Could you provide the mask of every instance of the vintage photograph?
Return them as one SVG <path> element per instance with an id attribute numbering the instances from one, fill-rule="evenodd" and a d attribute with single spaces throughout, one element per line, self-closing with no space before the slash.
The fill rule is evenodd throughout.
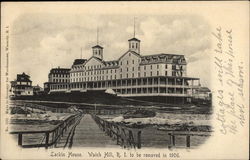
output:
<path id="1" fill-rule="evenodd" d="M 48 4 L 48 11 L 32 11 L 36 8 L 40 10 L 35 2 L 31 10 L 19 13 L 13 18 L 11 23 L 4 23 L 0 33 L 4 33 L 5 69 L 7 79 L 5 83 L 5 95 L 6 109 L 0 113 L 5 113 L 5 134 L 12 140 L 11 147 L 17 148 L 20 152 L 34 150 L 41 152 L 47 151 L 48 158 L 72 158 L 83 158 L 83 152 L 70 153 L 58 152 L 65 151 L 92 149 L 93 151 L 86 154 L 88 158 L 133 158 L 124 156 L 127 151 L 159 150 L 167 150 L 167 154 L 159 152 L 146 152 L 136 158 L 147 158 L 156 159 L 167 158 L 186 159 L 177 150 L 197 151 L 206 145 L 217 132 L 235 134 L 241 129 L 237 125 L 246 126 L 248 113 L 243 102 L 248 99 L 236 101 L 239 97 L 235 96 L 245 93 L 243 82 L 236 85 L 237 92 L 228 92 L 220 89 L 215 86 L 225 87 L 225 83 L 233 87 L 236 81 L 229 79 L 222 84 L 223 78 L 220 74 L 235 77 L 235 75 L 245 77 L 242 68 L 238 68 L 239 73 L 233 69 L 233 59 L 220 58 L 213 55 L 224 51 L 223 47 L 230 46 L 224 52 L 232 57 L 236 56 L 233 49 L 232 30 L 224 29 L 227 39 L 222 40 L 223 33 L 221 27 L 214 28 L 210 19 L 201 14 L 175 12 L 171 13 L 154 14 L 146 12 L 111 12 L 107 13 L 95 11 L 78 11 L 85 8 L 87 4 L 93 9 L 107 8 L 106 4 L 99 4 L 97 8 L 90 3 L 83 3 L 78 7 L 77 3 L 70 3 L 69 8 L 73 10 L 63 12 L 60 3 Z M 111 152 L 101 154 L 100 149 L 118 149 L 125 152 L 115 154 Z M 237 120 L 226 123 L 226 113 L 234 116 Z M 57 5 L 56 12 L 52 12 L 49 8 Z M 215 79 L 221 82 L 221 86 L 215 83 Z M 222 111 L 219 105 L 227 107 Z M 24 2 L 14 7 L 20 8 Z M 219 123 L 222 127 L 216 130 Z M 219 122 L 214 124 L 214 118 Z M 28 3 L 27 8 L 32 6 Z"/>

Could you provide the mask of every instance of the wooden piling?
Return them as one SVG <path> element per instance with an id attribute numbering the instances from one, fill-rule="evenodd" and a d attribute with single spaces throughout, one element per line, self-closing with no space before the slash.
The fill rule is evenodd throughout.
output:
<path id="1" fill-rule="evenodd" d="M 20 132 L 18 135 L 18 145 L 21 146 L 22 146 L 22 134 Z"/>
<path id="2" fill-rule="evenodd" d="M 186 138 L 186 145 L 189 149 L 190 147 L 190 135 L 187 135 Z"/>
<path id="3" fill-rule="evenodd" d="M 46 136 L 45 145 L 46 150 L 47 149 L 49 145 L 49 132 L 46 132 Z"/>
<path id="4" fill-rule="evenodd" d="M 137 148 L 140 149 L 141 147 L 141 131 L 138 131 L 137 136 Z"/>
<path id="5" fill-rule="evenodd" d="M 172 134 L 171 137 L 172 135 L 172 145 L 175 146 L 175 135 Z"/>

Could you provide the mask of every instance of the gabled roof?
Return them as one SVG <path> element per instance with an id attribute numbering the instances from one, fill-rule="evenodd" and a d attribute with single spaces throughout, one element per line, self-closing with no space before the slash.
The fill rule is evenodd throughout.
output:
<path id="1" fill-rule="evenodd" d="M 136 41 L 140 42 L 140 40 L 134 37 L 134 38 L 129 39 L 128 41 Z"/>
<path id="2" fill-rule="evenodd" d="M 97 57 L 93 56 L 91 57 L 86 61 L 85 61 L 84 65 L 89 61 L 94 58 L 95 59 L 102 63 L 103 63 L 105 62 L 101 59 Z"/>
<path id="3" fill-rule="evenodd" d="M 91 48 L 99 48 L 103 49 L 103 47 L 99 45 L 96 45 Z"/>
<path id="4" fill-rule="evenodd" d="M 26 82 L 33 82 L 30 80 L 30 76 L 26 74 L 24 72 L 21 74 L 17 74 L 17 81 Z"/>
<path id="5" fill-rule="evenodd" d="M 88 60 L 86 59 L 75 59 L 73 65 L 78 65 L 83 64 Z"/>
<path id="6" fill-rule="evenodd" d="M 141 55 L 138 53 L 134 51 L 128 50 L 130 51 L 125 52 L 117 61 L 121 61 L 119 60 L 123 57 L 129 52 L 141 58 Z"/>

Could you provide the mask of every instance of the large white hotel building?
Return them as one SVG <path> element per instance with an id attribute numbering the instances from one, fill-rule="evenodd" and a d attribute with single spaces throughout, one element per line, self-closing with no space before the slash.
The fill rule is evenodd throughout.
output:
<path id="1" fill-rule="evenodd" d="M 199 78 L 186 77 L 187 64 L 184 55 L 170 54 L 160 53 L 162 54 L 142 55 L 140 52 L 140 40 L 136 38 L 128 39 L 128 51 L 123 54 L 119 59 L 111 61 L 106 61 L 102 58 L 104 57 L 103 47 L 97 45 L 92 47 L 93 55 L 88 59 L 76 59 L 69 72 L 68 80 L 63 83 L 54 83 L 50 85 L 50 93 L 59 92 L 85 92 L 91 90 L 112 90 L 119 96 L 124 97 L 128 97 L 147 100 L 152 99 L 161 99 L 161 101 L 168 102 L 178 101 L 185 102 L 190 100 L 193 96 L 194 92 L 199 86 Z"/>

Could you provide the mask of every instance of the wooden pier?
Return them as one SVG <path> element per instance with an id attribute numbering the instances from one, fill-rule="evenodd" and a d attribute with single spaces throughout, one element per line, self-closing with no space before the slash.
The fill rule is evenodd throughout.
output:
<path id="1" fill-rule="evenodd" d="M 139 149 L 143 147 L 147 147 L 152 142 L 152 147 L 156 145 L 168 148 L 173 148 L 180 147 L 177 143 L 177 140 L 181 137 L 185 137 L 184 146 L 181 147 L 191 148 L 193 147 L 191 143 L 193 139 L 192 137 L 209 137 L 211 134 L 211 132 L 184 131 L 166 130 L 154 130 L 151 128 L 144 128 L 139 126 L 135 127 L 129 127 L 121 123 L 117 123 L 113 122 L 103 119 L 98 116 L 94 114 L 77 114 L 69 117 L 53 129 L 41 131 L 14 131 L 9 133 L 18 135 L 17 136 L 18 145 L 24 148 L 42 147 L 49 148 L 66 148 L 89 147 L 116 148 L 135 148 Z M 41 142 L 36 144 L 23 144 L 23 137 L 24 135 L 29 138 L 29 135 L 31 139 L 36 134 L 44 135 Z M 160 134 L 157 132 L 161 132 Z"/>

